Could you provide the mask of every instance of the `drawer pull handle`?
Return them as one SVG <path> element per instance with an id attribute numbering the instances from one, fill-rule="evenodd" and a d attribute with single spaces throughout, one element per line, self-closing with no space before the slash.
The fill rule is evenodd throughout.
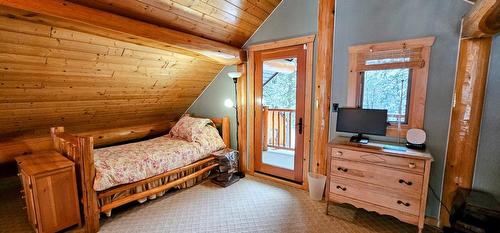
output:
<path id="1" fill-rule="evenodd" d="M 342 190 L 342 191 L 346 191 L 346 187 L 336 186 L 336 188 Z"/>
<path id="2" fill-rule="evenodd" d="M 343 152 L 339 151 L 337 151 L 336 154 L 338 156 L 342 156 L 343 154 Z"/>
<path id="3" fill-rule="evenodd" d="M 416 168 L 416 164 L 414 163 L 410 163 L 409 162 L 408 167 L 413 169 Z"/>
<path id="4" fill-rule="evenodd" d="M 410 181 L 408 181 L 408 182 L 402 179 L 400 179 L 399 182 L 400 184 L 404 184 L 403 183 L 409 186 L 411 186 L 413 183 Z"/>
<path id="5" fill-rule="evenodd" d="M 21 195 L 21 199 L 25 199 L 25 196 L 23 195 Z"/>
<path id="6" fill-rule="evenodd" d="M 402 200 L 398 200 L 397 203 L 397 204 L 406 206 L 407 207 L 411 206 L 410 205 L 410 203 L 401 201 Z"/>
<path id="7" fill-rule="evenodd" d="M 337 170 L 339 171 L 346 172 L 349 170 L 346 168 L 338 167 Z"/>

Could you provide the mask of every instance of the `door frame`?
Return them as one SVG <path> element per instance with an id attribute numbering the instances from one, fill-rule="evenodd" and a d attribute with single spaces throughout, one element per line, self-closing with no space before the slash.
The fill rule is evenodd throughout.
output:
<path id="1" fill-rule="evenodd" d="M 252 45 L 247 48 L 248 60 L 247 70 L 248 100 L 247 98 L 248 104 L 247 112 L 248 118 L 247 126 L 248 136 L 248 155 L 247 172 L 248 174 L 271 179 L 288 185 L 303 189 L 308 189 L 308 184 L 307 173 L 310 171 L 309 166 L 311 145 L 310 141 L 311 135 L 312 91 L 313 58 L 314 52 L 314 44 L 315 34 L 306 36 L 282 40 L 260 44 Z M 255 173 L 254 167 L 255 159 L 255 134 L 256 132 L 254 128 L 255 108 L 255 56 L 255 52 L 264 50 L 282 48 L 302 44 L 307 46 L 306 57 L 305 97 L 304 118 L 304 141 L 303 164 L 303 181 L 301 185 L 289 181 L 273 178 L 275 177 L 264 175 L 259 173 Z"/>
<path id="2" fill-rule="evenodd" d="M 307 48 L 304 48 L 304 45 L 297 45 L 280 48 L 264 50 L 255 52 L 255 85 L 255 97 L 263 97 L 264 88 L 262 80 L 263 62 L 269 60 L 290 58 L 296 56 L 297 60 L 296 101 L 295 122 L 298 122 L 299 117 L 303 122 L 305 107 L 305 90 L 306 74 Z M 262 162 L 263 150 L 254 150 L 254 170 L 259 170 L 259 172 L 280 177 L 281 178 L 292 180 L 300 184 L 304 182 L 303 176 L 304 170 L 303 166 L 304 138 L 304 130 L 302 129 L 302 133 L 295 135 L 294 166 L 293 170 L 286 169 L 268 164 Z M 264 132 L 263 124 L 265 115 L 260 111 L 263 107 L 261 101 L 255 100 L 255 107 L 254 129 L 258 132 Z M 256 132 L 254 147 L 259 148 L 263 148 L 263 134 Z"/>

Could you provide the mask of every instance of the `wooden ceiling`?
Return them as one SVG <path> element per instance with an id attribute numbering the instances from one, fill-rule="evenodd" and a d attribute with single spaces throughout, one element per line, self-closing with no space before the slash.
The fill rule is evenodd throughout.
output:
<path id="1" fill-rule="evenodd" d="M 34 1 L 10 0 L 0 2 L 0 162 L 11 161 L 15 155 L 50 148 L 49 128 L 53 126 L 65 126 L 69 132 L 85 133 L 121 127 L 127 127 L 166 122 L 178 119 L 216 76 L 225 64 L 234 64 L 243 58 L 240 48 L 278 4 L 280 0 L 74 0 L 40 0 Z"/>
<path id="2" fill-rule="evenodd" d="M 217 41 L 238 47 L 242 46 L 277 6 L 281 0 L 118 0 L 69 0 L 69 1 L 134 19 L 169 28 Z"/>
<path id="3" fill-rule="evenodd" d="M 49 127 L 58 125 L 67 126 L 71 130 L 79 132 L 91 130 L 152 122 L 162 119 L 167 120 L 176 118 L 184 112 L 221 69 L 222 65 L 175 53 L 119 41 L 76 31 L 0 16 L 0 137 L 34 136 L 47 134 Z"/>

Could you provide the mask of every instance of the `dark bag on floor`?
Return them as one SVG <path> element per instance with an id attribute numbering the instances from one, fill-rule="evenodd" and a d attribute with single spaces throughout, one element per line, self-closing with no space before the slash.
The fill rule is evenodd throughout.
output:
<path id="1" fill-rule="evenodd" d="M 238 181 L 240 177 L 234 173 L 238 173 L 239 157 L 238 151 L 230 149 L 225 149 L 215 152 L 211 154 L 216 157 L 216 161 L 220 164 L 219 165 L 216 170 L 218 171 L 219 175 L 212 180 L 215 183 L 221 186 L 226 187 Z"/>

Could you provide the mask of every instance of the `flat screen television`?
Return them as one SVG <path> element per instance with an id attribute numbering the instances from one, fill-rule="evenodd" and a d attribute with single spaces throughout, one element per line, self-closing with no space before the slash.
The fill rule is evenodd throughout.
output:
<path id="1" fill-rule="evenodd" d="M 368 143 L 368 138 L 362 135 L 364 134 L 385 136 L 387 127 L 387 110 L 370 109 L 352 108 L 339 108 L 337 116 L 337 131 L 342 132 L 353 133 L 358 134 L 350 138 L 352 142 L 363 143 Z"/>

